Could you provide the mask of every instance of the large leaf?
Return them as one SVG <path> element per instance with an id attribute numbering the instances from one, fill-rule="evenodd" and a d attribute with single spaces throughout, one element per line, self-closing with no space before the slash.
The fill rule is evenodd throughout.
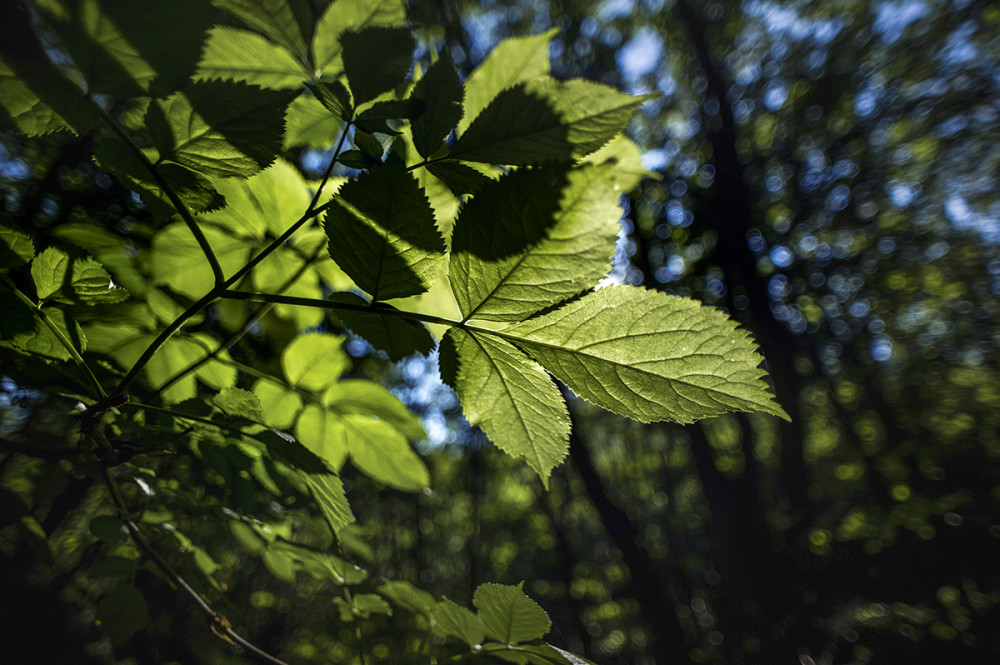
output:
<path id="1" fill-rule="evenodd" d="M 252 386 L 252 391 L 259 399 L 265 424 L 276 429 L 284 430 L 290 429 L 303 408 L 302 399 L 299 394 L 272 380 L 260 379 Z"/>
<path id="2" fill-rule="evenodd" d="M 78 323 L 67 315 L 63 310 L 49 307 L 43 309 L 47 323 L 38 314 L 34 315 L 20 300 L 14 299 L 10 302 L 4 303 L 7 298 L 0 298 L 0 303 L 4 304 L 3 320 L 0 324 L 0 335 L 5 341 L 3 345 L 12 347 L 26 354 L 36 356 L 46 362 L 72 360 L 72 355 L 63 342 L 63 339 L 79 352 L 87 350 L 87 339 Z M 5 289 L 0 291 L 0 297 L 7 293 Z"/>
<path id="3" fill-rule="evenodd" d="M 314 63 L 317 69 L 330 78 L 335 78 L 343 71 L 341 37 L 345 32 L 357 32 L 367 27 L 403 27 L 406 22 L 405 2 L 401 0 L 338 0 L 331 4 L 317 23 L 313 43 Z"/>
<path id="4" fill-rule="evenodd" d="M 536 36 L 510 38 L 500 43 L 469 76 L 465 83 L 465 89 L 463 105 L 464 115 L 458 126 L 459 134 L 463 133 L 477 116 L 503 91 L 518 84 L 549 75 L 549 45 L 557 30 L 553 29 Z"/>
<path id="5" fill-rule="evenodd" d="M 483 584 L 476 589 L 473 599 L 487 634 L 502 643 L 511 645 L 540 638 L 547 633 L 552 625 L 545 611 L 522 591 L 521 586 L 507 586 L 496 584 Z"/>
<path id="6" fill-rule="evenodd" d="M 273 89 L 300 89 L 310 73 L 285 49 L 252 32 L 226 26 L 214 26 L 210 32 L 195 76 L 196 80 L 224 79 L 240 81 Z"/>
<path id="7" fill-rule="evenodd" d="M 550 160 L 567 160 L 582 157 L 598 149 L 626 127 L 635 109 L 645 98 L 631 96 L 600 84 L 579 79 L 562 82 L 549 78 L 539 78 L 503 91 L 480 113 L 456 143 L 449 156 L 460 160 L 516 165 L 532 164 Z"/>
<path id="8" fill-rule="evenodd" d="M 736 324 L 717 309 L 702 306 L 696 301 L 632 287 L 620 286 L 600 289 L 550 312 L 495 333 L 522 348 L 578 395 L 609 410 L 645 422 L 667 420 L 684 423 L 733 411 L 759 411 L 787 418 L 763 382 L 765 372 L 757 367 L 762 359 L 746 332 L 737 330 Z"/>
<path id="9" fill-rule="evenodd" d="M 480 427 L 497 446 L 513 456 L 523 458 L 547 486 L 551 470 L 560 463 L 567 453 L 570 424 L 566 406 L 558 388 L 542 368 L 510 343 L 490 335 L 453 329 L 446 334 L 441 346 L 441 367 L 457 366 L 453 382 L 468 422 Z"/>
<path id="10" fill-rule="evenodd" d="M 363 337 L 377 349 L 385 351 L 391 361 L 398 361 L 416 353 L 428 354 L 434 348 L 434 340 L 427 328 L 420 322 L 394 315 L 396 308 L 380 303 L 370 303 L 362 297 L 352 293 L 334 293 L 328 299 L 347 305 L 352 305 L 354 309 L 343 309 L 331 310 L 336 319 L 355 333 Z"/>
<path id="11" fill-rule="evenodd" d="M 129 292 L 115 285 L 101 264 L 88 256 L 72 256 L 60 249 L 50 246 L 33 260 L 31 266 L 31 274 L 36 287 L 36 292 L 40 300 L 52 299 L 71 304 L 76 303 L 90 305 L 118 303 L 128 298 Z"/>
<path id="12" fill-rule="evenodd" d="M 300 95 L 288 107 L 285 120 L 285 134 L 283 146 L 287 150 L 294 147 L 305 147 L 322 150 L 330 147 L 335 141 L 342 126 L 341 122 L 323 106 L 321 102 L 314 97 L 305 95 Z"/>
<path id="13" fill-rule="evenodd" d="M 173 290 L 194 299 L 202 298 L 214 285 L 214 276 L 204 254 L 190 230 L 182 222 L 176 222 L 161 229 L 153 238 L 152 266 L 154 283 L 167 285 Z M 250 252 L 247 240 L 209 225 L 202 225 L 202 230 L 220 263 L 224 273 L 228 275 L 237 271 L 246 263 Z"/>
<path id="14" fill-rule="evenodd" d="M 372 479 L 400 490 L 409 491 L 418 491 L 428 487 L 430 480 L 428 470 L 419 455 L 411 448 L 406 439 L 398 430 L 388 423 L 371 417 L 352 414 L 348 414 L 340 418 L 346 430 L 352 464 Z"/>
<path id="15" fill-rule="evenodd" d="M 134 2 L 130 0 L 40 0 L 37 5 L 86 79 L 90 92 L 107 94 L 122 98 L 138 96 L 148 91 L 155 96 L 165 95 L 181 86 L 191 74 L 198 59 L 203 35 L 215 13 L 204 0 L 172 0 L 168 2 Z"/>
<path id="16" fill-rule="evenodd" d="M 382 386 L 369 380 L 350 379 L 334 383 L 324 394 L 323 401 L 327 409 L 343 415 L 354 414 L 377 419 L 390 425 L 411 441 L 423 439 L 426 435 L 418 417 L 408 410 L 402 402 Z"/>
<path id="17" fill-rule="evenodd" d="M 485 637 L 486 631 L 479 616 L 467 609 L 456 604 L 447 598 L 443 598 L 435 607 L 432 614 L 434 622 L 434 628 L 447 635 L 460 639 L 472 647 L 480 645 Z"/>
<path id="18" fill-rule="evenodd" d="M 189 84 L 184 91 L 150 105 L 144 119 L 160 154 L 159 161 L 174 161 L 211 177 L 250 176 L 269 165 L 281 149 L 284 113 L 295 93 L 265 90 L 239 82 L 210 81 Z"/>
<path id="19" fill-rule="evenodd" d="M 296 18 L 292 3 L 287 0 L 213 0 L 213 4 L 235 16 L 250 28 L 265 35 L 272 41 L 282 46 L 301 61 L 307 60 L 308 56 L 305 37 L 301 25 Z"/>
<path id="20" fill-rule="evenodd" d="M 403 82 L 412 64 L 415 40 L 408 28 L 369 27 L 359 32 L 346 32 L 341 37 L 343 65 L 356 107 Z"/>
<path id="21" fill-rule="evenodd" d="M 423 114 L 411 123 L 413 143 L 420 155 L 428 157 L 440 146 L 455 127 L 462 116 L 462 85 L 449 54 L 444 53 L 429 68 L 413 89 L 410 98 L 421 102 L 426 106 Z"/>
<path id="22" fill-rule="evenodd" d="M 464 318 L 503 321 L 519 321 L 597 284 L 609 269 L 620 217 L 616 193 L 605 168 L 590 167 L 579 169 L 521 169 L 485 186 L 462 210 L 455 225 L 449 269 L 450 281 Z"/>
<path id="23" fill-rule="evenodd" d="M 334 384 L 349 366 L 349 358 L 342 348 L 344 337 L 323 333 L 310 333 L 297 336 L 284 350 L 281 357 L 281 365 L 286 378 L 291 386 L 316 391 L 323 390 Z"/>
<path id="24" fill-rule="evenodd" d="M 333 469 L 339 471 L 342 467 L 349 452 L 349 446 L 346 429 L 342 420 L 338 415 L 327 411 L 318 405 L 309 404 L 303 410 L 296 423 L 294 432 L 299 441 L 310 451 L 322 459 Z"/>
<path id="25" fill-rule="evenodd" d="M 29 235 L 4 223 L 0 223 L 0 271 L 6 271 L 20 266 L 32 260 L 35 255 L 35 247 Z"/>
<path id="26" fill-rule="evenodd" d="M 444 243 L 434 224 L 433 212 L 422 190 L 410 173 L 384 166 L 367 173 L 343 186 L 330 209 L 324 223 L 330 242 L 330 256 L 363 289 L 377 300 L 414 295 L 426 291 L 439 272 L 444 256 Z"/>

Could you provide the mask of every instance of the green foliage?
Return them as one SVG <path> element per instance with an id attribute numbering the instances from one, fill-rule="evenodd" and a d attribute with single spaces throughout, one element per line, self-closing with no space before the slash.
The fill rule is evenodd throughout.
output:
<path id="1" fill-rule="evenodd" d="M 367 622 L 390 613 L 390 602 L 423 618 L 423 631 L 472 647 L 470 658 L 549 663 L 572 661 L 540 640 L 550 629 L 549 617 L 517 587 L 481 585 L 473 597 L 476 613 L 399 581 L 385 581 L 374 594 L 364 571 L 349 559 L 362 557 L 341 472 L 401 491 L 426 490 L 432 475 L 412 444 L 426 437 L 419 420 L 389 391 L 366 379 L 346 378 L 354 368 L 336 328 L 347 327 L 395 360 L 430 352 L 435 342 L 424 323 L 447 327 L 440 349 L 442 373 L 458 394 L 466 416 L 503 450 L 526 460 L 544 484 L 567 453 L 570 420 L 557 379 L 586 400 L 635 419 L 687 422 L 733 410 L 785 415 L 767 389 L 754 345 L 721 313 L 688 300 L 625 286 L 594 289 L 608 271 L 620 216 L 619 197 L 643 176 L 638 150 L 622 133 L 643 99 L 585 80 L 557 81 L 549 76 L 547 49 L 553 33 L 505 42 L 462 84 L 447 52 L 426 68 L 412 64 L 416 43 L 400 0 L 339 0 L 334 3 L 217 1 L 230 20 L 215 26 L 204 3 L 142 11 L 130 3 L 48 0 L 37 7 L 72 60 L 31 68 L 4 53 L 1 101 L 14 126 L 29 137 L 56 131 L 82 133 L 95 118 L 93 159 L 141 197 L 150 215 L 124 252 L 117 231 L 85 216 L 51 234 L 1 227 L 2 295 L 14 313 L 1 330 L 16 382 L 45 390 L 46 362 L 67 361 L 62 379 L 80 405 L 76 426 L 66 433 L 69 449 L 106 481 L 118 517 L 91 521 L 91 533 L 119 557 L 125 521 L 138 553 L 176 583 L 180 577 L 158 552 L 168 540 L 200 594 L 218 598 L 217 562 L 182 531 L 185 513 L 229 521 L 233 536 L 279 580 L 295 582 L 300 573 L 344 589 L 335 604 L 342 622 Z M 98 618 L 115 644 L 122 644 L 147 621 L 149 607 L 127 570 L 98 606 Z M 338 139 L 323 180 L 309 184 L 281 151 L 296 146 L 328 146 Z M 422 306 L 384 300 L 427 295 L 446 274 L 458 320 Z M 209 481 L 188 492 L 155 457 L 161 448 Z M 126 501 L 118 474 L 149 490 L 141 506 Z M 439 640 L 421 647 L 454 655 L 457 645 Z M 272 506 L 295 506 L 294 520 Z M 41 53 L 40 40 L 29 30 L 25 38 Z"/>

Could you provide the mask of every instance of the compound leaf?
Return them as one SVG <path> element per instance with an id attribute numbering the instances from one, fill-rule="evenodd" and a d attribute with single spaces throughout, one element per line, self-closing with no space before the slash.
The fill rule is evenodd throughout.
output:
<path id="1" fill-rule="evenodd" d="M 276 90 L 301 88 L 309 75 L 298 61 L 284 48 L 253 32 L 226 26 L 216 26 L 211 29 L 194 80 L 220 79 L 240 81 Z"/>

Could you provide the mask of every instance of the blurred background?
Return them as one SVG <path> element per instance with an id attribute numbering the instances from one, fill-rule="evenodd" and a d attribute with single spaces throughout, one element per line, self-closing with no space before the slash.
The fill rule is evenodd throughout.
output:
<path id="1" fill-rule="evenodd" d="M 380 378 L 424 418 L 433 491 L 417 497 L 376 487 L 359 475 L 345 479 L 375 571 L 467 604 L 479 582 L 519 583 L 549 612 L 555 626 L 548 641 L 603 664 L 779 664 L 994 662 L 1000 657 L 1000 163 L 1000 7 L 988 0 L 767 1 L 611 0 L 410 2 L 423 49 L 447 48 L 467 73 L 502 39 L 559 28 L 550 52 L 556 77 L 580 76 L 657 97 L 642 107 L 629 130 L 656 175 L 626 197 L 613 280 L 702 299 L 731 313 L 757 339 L 789 423 L 750 414 L 717 418 L 691 426 L 633 423 L 574 400 L 572 452 L 545 492 L 531 470 L 499 453 L 463 423 L 456 397 L 437 380 L 436 359 L 415 358 L 392 366 L 358 339 L 350 344 L 357 376 Z M 3 515 L 17 516 L 24 491 L 35 492 L 45 547 L 17 517 L 0 523 L 0 627 L 14 636 L 43 622 L 49 632 L 33 648 L 39 662 L 238 662 L 158 579 L 146 580 L 156 599 L 147 628 L 113 651 L 93 629 L 94 596 L 88 591 L 85 504 L 94 483 L 53 461 L 29 457 L 0 451 Z M 292 662 L 351 662 L 328 592 L 318 580 L 283 581 L 215 524 L 194 519 L 184 532 L 220 564 L 219 578 L 231 580 L 229 616 L 260 644 L 280 650 Z M 111 225 L 141 221 L 143 209 L 122 209 L 115 185 L 66 144 L 43 151 L 4 134 L 0 152 L 3 203 L 11 216 L 47 216 L 53 228 L 82 206 Z M 58 426 L 60 407 L 7 381 L 0 392 L 4 432 Z M 372 653 L 391 660 L 394 635 L 374 632 Z M 306 172 L 321 162 L 315 150 L 295 153 Z M 64 476 L 62 484 L 30 485 L 44 473 Z M 30 611 L 10 601 L 20 593 L 34 598 Z"/>

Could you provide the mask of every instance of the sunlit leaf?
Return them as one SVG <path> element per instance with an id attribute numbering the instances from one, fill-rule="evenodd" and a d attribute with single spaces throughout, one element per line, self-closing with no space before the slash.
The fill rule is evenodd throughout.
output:
<path id="1" fill-rule="evenodd" d="M 214 26 L 210 31 L 194 79 L 199 80 L 221 79 L 240 81 L 276 90 L 301 88 L 310 73 L 303 70 L 303 66 L 285 49 L 252 32 L 226 26 Z"/>
<path id="2" fill-rule="evenodd" d="M 403 435 L 389 423 L 361 415 L 349 414 L 341 418 L 349 444 L 352 464 L 371 478 L 394 488 L 406 491 L 418 491 L 428 486 L 430 481 L 428 470 L 419 455 L 412 449 Z"/>
<path id="3" fill-rule="evenodd" d="M 348 379 L 334 384 L 323 394 L 323 401 L 328 409 L 344 415 L 355 414 L 375 418 L 390 425 L 409 440 L 413 441 L 423 439 L 426 435 L 418 417 L 412 412 L 395 396 L 382 386 L 371 381 L 358 379 Z"/>
<path id="4" fill-rule="evenodd" d="M 485 629 L 480 618 L 468 609 L 460 606 L 445 597 L 438 602 L 433 610 L 434 628 L 442 633 L 456 638 L 473 647 L 482 643 L 486 633 Z"/>
<path id="5" fill-rule="evenodd" d="M 195 300 L 205 295 L 214 285 L 214 276 L 202 250 L 190 230 L 182 222 L 175 222 L 161 229 L 153 239 L 152 266 L 154 283 L 166 285 L 171 289 Z M 250 248 L 247 240 L 209 225 L 202 225 L 202 230 L 226 275 L 231 275 L 244 265 L 250 254 Z"/>
<path id="6" fill-rule="evenodd" d="M 306 39 L 301 26 L 296 18 L 292 3 L 287 0 L 212 0 L 213 4 L 236 17 L 250 28 L 266 36 L 272 41 L 282 46 L 302 62 L 307 59 Z"/>
<path id="7" fill-rule="evenodd" d="M 432 595 L 414 586 L 409 582 L 398 580 L 388 580 L 378 587 L 379 593 L 388 598 L 395 604 L 411 612 L 427 615 L 432 613 L 436 605 L 436 601 Z"/>
<path id="8" fill-rule="evenodd" d="M 239 388 L 229 387 L 214 396 L 213 403 L 226 414 L 259 423 L 264 422 L 264 418 L 261 401 L 255 394 Z"/>
<path id="9" fill-rule="evenodd" d="M 342 528 L 354 522 L 355 518 L 351 510 L 341 479 L 336 474 L 309 474 L 302 472 L 302 477 L 308 486 L 311 494 L 319 507 L 324 517 L 334 534 L 338 534 Z"/>
<path id="10" fill-rule="evenodd" d="M 341 418 L 335 414 L 327 411 L 318 405 L 307 404 L 296 421 L 294 432 L 299 441 L 310 451 L 328 463 L 332 469 L 340 471 L 347 457 L 349 450 L 346 428 Z"/>
<path id="11" fill-rule="evenodd" d="M 337 302 L 363 307 L 366 309 L 341 309 L 333 310 L 333 315 L 345 326 L 364 338 L 377 349 L 385 351 L 390 360 L 398 361 L 416 353 L 427 354 L 433 349 L 434 339 L 424 325 L 420 322 L 392 315 L 397 310 L 389 305 L 381 304 L 372 304 L 356 294 L 348 293 L 335 293 L 328 298 Z"/>
<path id="12" fill-rule="evenodd" d="M 765 372 L 757 367 L 762 360 L 749 336 L 721 312 L 692 300 L 634 287 L 620 286 L 600 289 L 553 311 L 504 329 L 500 335 L 523 349 L 580 396 L 607 409 L 643 422 L 666 420 L 684 423 L 733 411 L 758 411 L 788 418 L 764 383 Z"/>
<path id="13" fill-rule="evenodd" d="M 476 589 L 473 600 L 488 636 L 506 644 L 515 644 L 540 638 L 550 630 L 551 623 L 545 611 L 522 591 L 521 586 L 507 586 L 496 584 L 483 584 Z"/>
<path id="14" fill-rule="evenodd" d="M 253 386 L 252 391 L 259 398 L 265 424 L 276 429 L 290 429 L 302 408 L 302 398 L 295 392 L 274 381 L 260 378 Z"/>
<path id="15" fill-rule="evenodd" d="M 288 107 L 285 120 L 285 134 L 283 146 L 286 150 L 293 147 L 306 147 L 316 149 L 326 149 L 334 143 L 343 124 L 322 105 L 316 97 L 305 95 L 299 95 Z"/>
<path id="16" fill-rule="evenodd" d="M 349 366 L 350 362 L 346 352 L 342 349 L 343 337 L 324 333 L 301 334 L 285 347 L 281 357 L 281 365 L 286 378 L 291 386 L 303 388 L 307 390 L 323 390 L 334 384 Z"/>
<path id="17" fill-rule="evenodd" d="M 356 32 L 368 27 L 400 27 L 405 25 L 406 19 L 405 3 L 401 0 L 339 0 L 332 3 L 318 21 L 313 42 L 314 61 L 318 70 L 330 77 L 335 78 L 343 71 L 342 54 L 340 39 L 344 33 L 352 31 Z"/>
<path id="18" fill-rule="evenodd" d="M 454 384 L 469 424 L 479 425 L 496 445 L 513 456 L 523 458 L 547 485 L 551 470 L 561 462 L 568 450 L 569 418 L 564 401 L 557 387 L 541 367 L 508 342 L 489 335 L 453 329 L 447 333 L 441 346 L 442 364 L 457 362 L 457 373 Z"/>
<path id="19" fill-rule="evenodd" d="M 547 169 L 519 170 L 485 186 L 460 212 L 453 236 L 449 274 L 452 287 L 464 318 L 503 321 L 518 321 L 596 285 L 609 269 L 620 213 L 614 188 L 602 168 L 591 167 L 580 169 Z"/>

